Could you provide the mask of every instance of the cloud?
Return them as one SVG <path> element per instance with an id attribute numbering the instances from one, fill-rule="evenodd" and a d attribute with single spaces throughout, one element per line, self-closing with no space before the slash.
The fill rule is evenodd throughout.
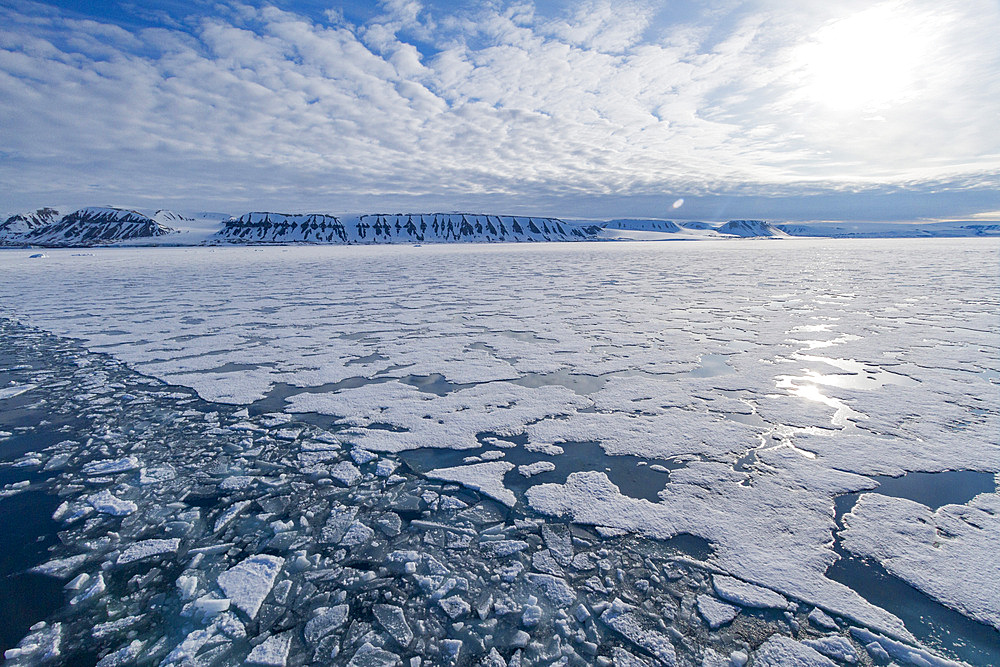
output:
<path id="1" fill-rule="evenodd" d="M 365 24 L 353 24 L 335 10 L 322 21 L 270 6 L 232 5 L 212 16 L 142 30 L 67 16 L 44 6 L 25 4 L 0 9 L 0 175 L 9 207 L 42 205 L 55 196 L 109 192 L 118 200 L 157 201 L 181 192 L 198 201 L 266 206 L 325 204 L 327 209 L 392 196 L 404 201 L 477 202 L 500 196 L 545 207 L 601 195 L 623 201 L 661 196 L 666 210 L 674 200 L 721 193 L 783 196 L 945 182 L 996 186 L 1000 172 L 1000 137 L 993 126 L 1000 110 L 1000 56 L 993 47 L 1000 11 L 990 0 L 956 3 L 888 2 L 876 7 L 884 18 L 916 26 L 897 38 L 897 48 L 919 49 L 921 64 L 904 91 L 867 105 L 825 96 L 822 77 L 838 71 L 809 61 L 829 33 L 853 19 L 877 37 L 879 24 L 864 17 L 868 4 L 847 5 L 846 12 L 775 2 L 709 9 L 669 24 L 652 4 L 592 2 L 571 6 L 565 14 L 541 16 L 530 3 L 498 3 L 448 15 L 411 0 L 392 0 Z"/>

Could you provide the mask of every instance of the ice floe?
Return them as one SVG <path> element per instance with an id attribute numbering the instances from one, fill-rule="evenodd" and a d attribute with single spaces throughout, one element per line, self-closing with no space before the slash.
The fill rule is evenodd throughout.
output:
<path id="1" fill-rule="evenodd" d="M 270 592 L 284 563 L 284 558 L 267 555 L 256 555 L 248 558 L 219 575 L 217 581 L 220 588 L 232 601 L 234 605 L 252 619 L 256 617 L 264 600 Z"/>

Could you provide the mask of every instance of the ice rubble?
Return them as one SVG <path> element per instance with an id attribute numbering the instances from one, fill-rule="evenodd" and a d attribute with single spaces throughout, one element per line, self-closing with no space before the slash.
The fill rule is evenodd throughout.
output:
<path id="1" fill-rule="evenodd" d="M 565 484 L 542 484 L 529 488 L 526 494 L 531 507 L 543 513 L 587 524 L 620 528 L 658 539 L 668 539 L 683 532 L 706 537 L 716 548 L 717 563 L 726 570 L 748 581 L 769 584 L 771 588 L 903 638 L 913 638 L 898 619 L 861 598 L 854 591 L 822 575 L 837 557 L 827 548 L 834 526 L 828 510 L 835 495 L 875 485 L 861 477 L 830 471 L 820 477 L 802 456 L 786 449 L 759 453 L 771 465 L 783 471 L 784 475 L 735 473 L 722 464 L 696 462 L 671 474 L 671 483 L 660 493 L 661 503 L 627 497 L 601 472 L 571 472 Z M 791 503 L 786 502 L 789 492 L 797 499 Z"/>

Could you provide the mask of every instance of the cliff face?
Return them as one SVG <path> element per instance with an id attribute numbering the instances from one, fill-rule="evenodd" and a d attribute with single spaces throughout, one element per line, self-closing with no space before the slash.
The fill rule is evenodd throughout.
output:
<path id="1" fill-rule="evenodd" d="M 217 236 L 220 240 L 238 243 L 285 243 L 289 242 L 331 244 L 420 243 L 566 241 L 592 239 L 599 230 L 596 226 L 582 227 L 568 224 L 556 218 L 487 215 L 483 214 L 375 214 L 341 218 L 324 214 L 290 214 L 254 212 L 226 221 Z"/>

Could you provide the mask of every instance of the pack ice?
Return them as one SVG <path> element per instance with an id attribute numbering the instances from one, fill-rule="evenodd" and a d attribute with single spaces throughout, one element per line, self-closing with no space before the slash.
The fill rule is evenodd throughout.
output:
<path id="1" fill-rule="evenodd" d="M 24 621 L 22 638 L 5 653 L 11 665 L 83 660 L 105 665 L 489 664 L 494 665 L 991 664 L 1000 661 L 996 565 L 1000 334 L 996 328 L 995 239 L 576 244 L 156 249 L 96 249 L 87 257 L 53 249 L 43 263 L 11 250 L 0 264 L 0 400 L 1 514 L 18 502 L 51 503 L 52 528 L 42 557 L 19 566 L 57 582 L 50 612 Z M 899 601 L 879 598 L 866 574 L 903 586 Z M 927 481 L 945 473 L 974 486 L 930 492 Z M 918 599 L 925 621 L 906 613 Z"/>

